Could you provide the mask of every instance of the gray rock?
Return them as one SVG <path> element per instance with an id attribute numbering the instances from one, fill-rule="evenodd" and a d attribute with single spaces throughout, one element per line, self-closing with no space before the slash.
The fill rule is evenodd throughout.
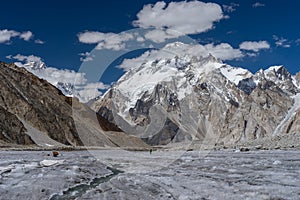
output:
<path id="1" fill-rule="evenodd" d="M 153 70 L 156 72 L 171 62 L 157 61 L 151 64 L 151 69 L 146 69 L 146 65 L 140 66 L 125 74 L 102 99 L 95 101 L 92 107 L 102 116 L 111 122 L 116 124 L 124 131 L 129 134 L 133 134 L 140 137 L 149 144 L 154 145 L 191 140 L 196 140 L 205 141 L 207 137 L 213 139 L 216 144 L 222 142 L 225 146 L 249 140 L 259 140 L 267 137 L 271 137 L 275 129 L 285 117 L 294 103 L 292 96 L 296 94 L 299 90 L 293 82 L 293 78 L 289 72 L 283 67 L 272 68 L 265 71 L 260 70 L 256 74 L 249 78 L 244 78 L 236 85 L 224 76 L 219 68 L 213 69 L 208 69 L 203 73 L 198 76 L 195 72 L 208 62 L 214 62 L 220 65 L 217 60 L 207 59 L 201 59 L 191 62 L 184 63 L 183 61 L 179 62 L 178 56 L 174 61 L 178 71 L 185 74 L 186 80 L 178 76 L 173 77 L 168 81 L 157 82 L 153 90 L 143 89 L 133 92 L 140 94 L 133 107 L 132 101 L 122 90 L 121 86 L 124 81 L 136 78 L 135 75 L 146 71 L 152 77 Z M 293 123 L 297 119 L 290 121 L 291 125 L 288 131 L 300 131 L 300 127 Z M 191 89 L 192 93 L 186 93 L 183 98 L 177 98 L 183 92 L 182 88 Z M 130 102 L 131 108 L 127 108 L 128 102 Z M 297 114 L 294 118 L 298 118 Z"/>
<path id="2" fill-rule="evenodd" d="M 0 140 L 1 140 L 7 143 L 18 144 L 27 145 L 31 145 L 35 143 L 31 140 L 31 139 L 26 133 L 26 129 L 20 120 L 14 115 L 0 106 Z"/>

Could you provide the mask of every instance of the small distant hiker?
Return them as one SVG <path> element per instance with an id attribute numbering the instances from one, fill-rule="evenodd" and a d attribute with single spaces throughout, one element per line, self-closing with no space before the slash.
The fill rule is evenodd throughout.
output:
<path id="1" fill-rule="evenodd" d="M 152 154 L 152 149 L 149 150 L 150 154 Z"/>

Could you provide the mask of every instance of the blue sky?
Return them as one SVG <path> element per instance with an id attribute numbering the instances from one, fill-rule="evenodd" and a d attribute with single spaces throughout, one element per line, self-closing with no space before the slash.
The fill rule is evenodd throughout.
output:
<path id="1" fill-rule="evenodd" d="M 1 1 L 0 32 L 0 61 L 13 62 L 18 60 L 11 58 L 18 54 L 26 56 L 32 55 L 42 58 L 46 64 L 60 69 L 72 69 L 77 71 L 82 62 L 80 58 L 84 58 L 83 54 L 92 50 L 99 44 L 97 39 L 93 41 L 80 39 L 80 34 L 94 32 L 98 38 L 100 32 L 104 34 L 111 33 L 117 34 L 130 29 L 154 24 L 158 26 L 165 26 L 152 21 L 147 21 L 147 12 L 143 9 L 143 5 L 152 4 L 152 9 L 158 1 L 147 0 L 113 1 L 94 1 L 90 0 L 80 1 L 62 1 L 56 0 L 34 1 L 30 0 L 24 1 Z M 299 24 L 300 16 L 299 8 L 300 2 L 289 0 L 266 0 L 254 1 L 250 0 L 236 1 L 201 1 L 213 3 L 221 8 L 222 16 L 218 18 L 215 8 L 207 15 L 216 15 L 211 18 L 213 27 L 207 28 L 196 22 L 193 16 L 184 17 L 176 16 L 176 12 L 170 14 L 174 18 L 178 17 L 178 21 L 182 20 L 184 24 L 194 23 L 185 34 L 198 41 L 202 46 L 211 44 L 213 49 L 220 44 L 228 44 L 234 51 L 226 58 L 225 62 L 234 66 L 240 66 L 254 72 L 261 68 L 266 68 L 272 65 L 284 65 L 290 72 L 295 73 L 300 70 L 300 63 L 298 58 L 300 54 L 300 28 Z M 166 1 L 161 11 L 165 13 L 171 1 Z M 172 28 L 182 30 L 173 21 Z M 182 2 L 182 7 L 192 1 Z M 207 23 L 204 16 L 203 23 Z M 138 18 L 137 13 L 142 13 Z M 133 20 L 138 22 L 133 25 Z M 112 70 L 107 75 L 116 71 Z M 180 4 L 174 4 L 175 8 Z M 202 19 L 201 13 L 198 17 Z M 244 42 L 251 42 L 241 45 Z"/>

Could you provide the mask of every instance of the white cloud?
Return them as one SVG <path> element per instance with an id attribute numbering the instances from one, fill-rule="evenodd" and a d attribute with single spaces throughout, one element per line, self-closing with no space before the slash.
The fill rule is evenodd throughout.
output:
<path id="1" fill-rule="evenodd" d="M 22 33 L 19 35 L 20 38 L 26 41 L 28 41 L 33 37 L 33 33 L 31 31 L 27 31 Z"/>
<path id="2" fill-rule="evenodd" d="M 41 70 L 33 72 L 37 75 L 37 76 L 46 80 L 52 84 L 55 85 L 59 82 L 68 83 L 75 83 L 75 79 L 76 80 L 76 84 L 84 84 L 86 81 L 84 75 L 85 74 L 74 72 L 76 71 L 65 69 L 59 69 L 51 67 L 47 67 L 45 70 Z"/>
<path id="3" fill-rule="evenodd" d="M 295 43 L 298 45 L 300 45 L 300 38 L 296 40 L 295 39 Z"/>
<path id="4" fill-rule="evenodd" d="M 236 6 L 237 7 L 240 5 L 236 3 L 232 3 L 229 5 L 222 5 L 223 8 L 225 12 L 226 12 L 230 13 L 235 11 L 236 10 Z"/>
<path id="5" fill-rule="evenodd" d="M 160 43 L 164 42 L 168 39 L 176 38 L 182 35 L 182 33 L 168 29 L 164 30 L 160 29 L 156 29 L 154 30 L 149 31 L 145 34 L 145 38 L 152 41 L 156 43 Z"/>
<path id="6" fill-rule="evenodd" d="M 102 93 L 102 92 L 98 90 L 105 90 L 109 88 L 109 86 L 102 83 L 103 82 L 99 82 L 97 83 L 88 83 L 82 86 L 76 86 L 76 90 L 78 93 L 82 102 L 88 102 L 88 101 L 97 97 L 103 94 Z"/>
<path id="7" fill-rule="evenodd" d="M 265 4 L 258 2 L 255 3 L 251 6 L 255 8 L 260 7 L 264 7 L 265 5 Z"/>
<path id="8" fill-rule="evenodd" d="M 254 52 L 256 53 L 252 52 L 248 52 L 245 54 L 249 57 L 254 57 L 258 55 L 258 53 Z"/>
<path id="9" fill-rule="evenodd" d="M 63 69 L 59 69 L 52 67 L 47 67 L 41 70 L 35 70 L 29 67 L 31 66 L 25 64 L 32 62 L 38 63 L 39 62 L 43 62 L 41 58 L 37 56 L 32 55 L 26 56 L 18 54 L 14 56 L 7 56 L 7 58 L 9 57 L 18 61 L 20 62 L 16 62 L 17 66 L 22 67 L 24 67 L 33 73 L 40 78 L 47 80 L 47 81 L 53 85 L 55 85 L 59 82 L 66 83 L 71 83 L 73 84 L 76 79 L 76 84 L 80 85 L 86 83 L 87 80 L 85 79 L 84 74 L 75 72 L 74 70 Z"/>
<path id="10" fill-rule="evenodd" d="M 238 49 L 235 49 L 230 45 L 226 43 L 222 43 L 217 45 L 211 44 L 204 45 L 196 44 L 198 45 L 190 44 L 186 44 L 178 42 L 168 44 L 161 49 L 157 50 L 153 50 L 147 51 L 140 56 L 136 58 L 130 59 L 125 59 L 119 67 L 127 71 L 132 68 L 139 66 L 148 61 L 152 61 L 158 59 L 167 59 L 174 58 L 174 56 L 182 56 L 186 55 L 193 56 L 198 56 L 207 57 L 210 53 L 217 58 L 223 60 L 232 60 L 241 58 L 245 55 Z"/>
<path id="11" fill-rule="evenodd" d="M 137 15 L 137 20 L 133 22 L 134 26 L 143 28 L 147 28 L 151 27 L 159 29 L 170 29 L 181 33 L 181 35 L 186 34 L 192 34 L 201 33 L 209 30 L 214 28 L 214 23 L 219 21 L 224 18 L 224 16 L 221 8 L 218 4 L 212 3 L 206 3 L 199 1 L 194 1 L 170 2 L 168 5 L 164 2 L 160 1 L 153 5 L 151 4 L 145 5 L 141 11 Z M 166 36 L 163 32 L 162 36 Z"/>
<path id="12" fill-rule="evenodd" d="M 270 45 L 265 41 L 261 41 L 255 42 L 246 41 L 241 43 L 239 48 L 235 48 L 231 46 L 231 45 L 227 43 L 223 43 L 217 44 L 212 43 L 204 45 L 198 44 L 185 44 L 180 42 L 170 43 L 166 45 L 162 48 L 158 50 L 151 50 L 147 51 L 140 56 L 136 58 L 128 59 L 124 59 L 124 60 L 119 67 L 127 71 L 132 68 L 137 67 L 149 61 L 157 60 L 162 59 L 170 59 L 177 55 L 182 57 L 186 55 L 191 56 L 199 56 L 206 57 L 210 54 L 216 58 L 222 60 L 235 60 L 240 59 L 246 56 L 252 57 L 257 56 L 257 52 L 263 49 L 269 49 Z M 247 52 L 243 52 L 242 50 L 247 50 Z"/>
<path id="13" fill-rule="evenodd" d="M 34 42 L 37 44 L 44 44 L 45 42 L 39 39 L 36 39 Z"/>
<path id="14" fill-rule="evenodd" d="M 9 30 L 5 29 L 4 30 L 0 30 L 0 43 L 3 43 L 10 42 L 11 38 L 18 36 L 20 33 L 13 30 Z"/>
<path id="15" fill-rule="evenodd" d="M 13 30 L 2 29 L 4 30 L 0 30 L 0 43 L 8 43 L 10 42 L 12 38 L 16 37 L 20 37 L 19 38 L 24 40 L 25 41 L 29 41 L 32 37 L 33 39 L 33 33 L 30 31 L 28 31 L 21 33 L 17 31 Z"/>
<path id="16" fill-rule="evenodd" d="M 120 50 L 125 48 L 125 42 L 134 38 L 135 37 L 131 34 L 127 33 L 114 34 L 116 33 L 105 33 L 94 31 L 85 31 L 87 32 L 80 33 L 78 34 L 78 38 L 81 43 L 92 44 L 97 44 L 96 49 L 105 49 Z"/>
<path id="17" fill-rule="evenodd" d="M 89 52 L 84 52 L 86 53 L 82 53 L 78 54 L 82 57 L 80 57 L 80 61 L 84 62 L 93 61 L 94 57 L 94 55 L 93 55 Z"/>
<path id="18" fill-rule="evenodd" d="M 204 46 L 208 52 L 214 56 L 215 57 L 222 60 L 232 60 L 241 58 L 244 56 L 240 49 L 234 49 L 230 44 L 226 43 L 222 43 L 217 45 L 212 44 L 208 44 Z"/>
<path id="19" fill-rule="evenodd" d="M 10 55 L 6 56 L 6 58 L 11 59 L 15 59 L 15 60 L 28 63 L 29 62 L 42 62 L 42 59 L 40 57 L 32 55 L 26 56 L 19 54 L 18 54 L 14 56 Z"/>
<path id="20" fill-rule="evenodd" d="M 138 41 L 136 42 L 144 42 L 145 40 L 142 36 L 138 36 L 136 40 Z"/>
<path id="21" fill-rule="evenodd" d="M 227 31 L 226 34 L 230 35 L 228 34 L 233 34 L 237 31 L 233 30 L 229 30 L 231 31 Z"/>
<path id="22" fill-rule="evenodd" d="M 145 5 L 142 10 L 138 11 L 137 18 L 133 23 L 134 26 L 141 28 L 155 28 L 147 32 L 142 36 L 131 33 L 106 33 L 95 31 L 86 31 L 78 34 L 79 42 L 87 44 L 97 44 L 96 49 L 103 49 L 120 50 L 126 48 L 126 42 L 134 39 L 138 42 L 143 42 L 146 40 L 150 40 L 159 43 L 164 42 L 169 39 L 177 38 L 186 34 L 196 34 L 204 32 L 214 28 L 214 24 L 222 19 L 227 18 L 223 14 L 221 6 L 215 3 L 206 3 L 199 1 L 191 1 L 171 2 L 168 4 L 162 1 L 153 4 Z M 229 5 L 234 8 L 239 5 L 233 3 Z"/>
<path id="23" fill-rule="evenodd" d="M 101 42 L 106 34 L 104 33 L 93 31 L 87 31 L 83 33 L 79 33 L 78 36 L 79 41 L 83 43 L 89 44 L 93 44 Z"/>
<path id="24" fill-rule="evenodd" d="M 240 49 L 245 50 L 257 52 L 263 49 L 269 49 L 270 47 L 269 43 L 266 41 L 246 41 L 244 42 L 243 42 L 239 45 Z"/>
<path id="25" fill-rule="evenodd" d="M 34 74 L 38 77 L 46 80 L 53 85 L 57 86 L 58 82 L 65 83 L 70 83 L 74 85 L 76 90 L 75 95 L 81 100 L 79 101 L 85 102 L 102 94 L 99 90 L 107 89 L 109 87 L 101 82 L 93 83 L 89 83 L 86 78 L 84 73 L 75 72 L 74 70 L 63 69 L 59 69 L 52 67 L 48 67 L 37 70 L 33 69 L 30 65 L 26 65 L 27 63 L 34 62 L 40 64 L 44 64 L 42 58 L 34 55 L 25 56 L 25 55 L 18 54 L 14 56 L 10 55 L 6 56 L 6 58 L 16 60 L 15 64 L 20 67 L 23 67 Z"/>
<path id="26" fill-rule="evenodd" d="M 281 37 L 279 38 L 278 36 L 274 35 L 273 34 L 273 38 L 277 47 L 280 47 L 287 48 L 291 47 L 291 41 L 288 41 L 288 39 Z"/>
<path id="27" fill-rule="evenodd" d="M 12 59 L 12 55 L 7 55 L 6 58 L 8 59 Z"/>

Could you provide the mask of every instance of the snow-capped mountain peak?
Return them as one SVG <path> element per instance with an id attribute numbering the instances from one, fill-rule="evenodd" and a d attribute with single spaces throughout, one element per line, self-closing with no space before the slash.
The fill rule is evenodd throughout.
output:
<path id="1" fill-rule="evenodd" d="M 294 95 L 299 92 L 299 87 L 297 82 L 294 76 L 293 77 L 287 69 L 284 66 L 281 65 L 277 66 L 272 66 L 265 70 L 262 70 L 262 69 L 255 73 L 253 77 L 254 83 L 258 84 L 265 81 L 270 81 L 286 92 Z"/>
<path id="2" fill-rule="evenodd" d="M 270 67 L 264 71 L 264 74 L 266 78 L 271 80 L 275 82 L 287 80 L 291 80 L 291 75 L 284 66 L 272 66 Z"/>
<path id="3" fill-rule="evenodd" d="M 221 68 L 224 64 L 220 62 L 211 55 L 206 57 L 196 56 L 191 56 L 187 55 L 181 56 L 176 55 L 171 58 L 163 59 L 150 60 L 138 67 L 136 67 L 129 71 L 118 81 L 114 87 L 118 88 L 121 93 L 130 100 L 127 109 L 133 106 L 141 95 L 143 93 L 147 92 L 148 94 L 152 92 L 157 84 L 165 82 L 169 82 L 173 84 L 172 87 L 176 88 L 177 92 L 178 99 L 182 99 L 188 94 L 192 92 L 192 88 L 197 82 L 199 77 L 209 73 L 213 70 Z M 177 43 L 174 45 L 181 45 L 183 44 Z"/>
<path id="4" fill-rule="evenodd" d="M 283 65 L 280 65 L 276 66 L 270 66 L 267 70 L 266 68 L 265 73 L 273 72 L 277 72 L 279 69 L 283 67 Z"/>
<path id="5" fill-rule="evenodd" d="M 225 65 L 220 68 L 221 73 L 225 76 L 225 77 L 236 85 L 238 85 L 241 80 L 252 77 L 254 75 L 251 72 L 245 69 L 241 68 L 234 67 L 227 65 Z"/>
<path id="6" fill-rule="evenodd" d="M 159 51 L 136 58 L 132 63 L 134 67 L 127 71 L 103 97 L 93 103 L 93 107 L 99 114 L 120 126 L 126 132 L 145 138 L 149 144 L 163 144 L 173 141 L 181 141 L 197 137 L 201 140 L 207 134 L 222 133 L 226 130 L 228 137 L 223 140 L 240 141 L 249 138 L 265 137 L 273 132 L 275 127 L 286 113 L 293 103 L 292 96 L 299 93 L 299 89 L 293 84 L 299 82 L 300 76 L 294 77 L 282 66 L 275 66 L 265 70 L 260 70 L 254 74 L 245 69 L 230 66 L 220 62 L 211 55 L 191 54 L 176 49 L 177 45 L 181 47 L 186 45 L 180 43 L 176 43 L 163 48 L 181 53 L 169 55 Z"/>
<path id="7" fill-rule="evenodd" d="M 32 69 L 33 70 L 40 70 L 45 69 L 47 68 L 44 62 L 40 61 L 31 61 L 29 62 L 28 62 L 23 65 L 23 67 Z"/>

